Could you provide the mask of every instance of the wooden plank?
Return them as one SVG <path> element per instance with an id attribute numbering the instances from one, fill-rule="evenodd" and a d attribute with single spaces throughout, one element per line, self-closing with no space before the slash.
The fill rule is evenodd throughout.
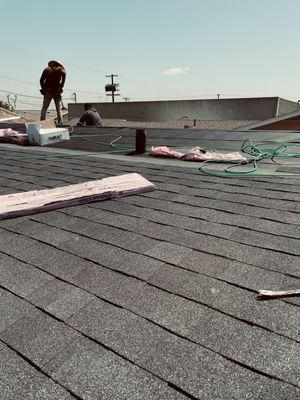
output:
<path id="1" fill-rule="evenodd" d="M 150 182 L 140 175 L 136 173 L 132 173 L 119 176 L 111 177 L 89 182 L 51 189 L 33 191 L 0 196 L 0 219 L 4 219 L 37 213 L 61 208 L 71 206 L 101 201 L 117 197 L 127 196 L 154 190 L 155 186 Z"/>

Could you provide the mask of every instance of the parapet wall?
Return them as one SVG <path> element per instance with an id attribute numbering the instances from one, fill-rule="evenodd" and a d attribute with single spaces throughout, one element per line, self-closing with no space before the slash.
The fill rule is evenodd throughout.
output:
<path id="1" fill-rule="evenodd" d="M 279 97 L 265 97 L 263 98 L 220 99 L 202 100 L 182 100 L 160 101 L 130 102 L 102 103 L 94 103 L 95 108 L 97 109 L 102 118 L 113 119 L 123 119 L 135 121 L 168 121 L 187 117 L 191 119 L 206 120 L 264 120 L 278 115 L 279 109 Z M 69 115 L 69 119 L 79 118 L 83 111 L 83 103 L 68 103 Z"/>

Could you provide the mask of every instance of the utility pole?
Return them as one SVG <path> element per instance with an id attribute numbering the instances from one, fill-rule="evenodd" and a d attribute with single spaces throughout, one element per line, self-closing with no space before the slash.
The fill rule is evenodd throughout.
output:
<path id="1" fill-rule="evenodd" d="M 118 86 L 119 88 L 119 84 L 118 83 L 114 83 L 114 77 L 118 77 L 118 75 L 114 74 L 109 74 L 111 75 L 106 75 L 107 78 L 111 77 L 111 84 L 109 84 L 105 85 L 105 91 L 107 92 L 111 92 L 112 100 L 113 104 L 115 101 L 114 97 L 119 95 L 120 94 L 115 94 L 116 91 L 119 91 Z M 107 96 L 110 96 L 110 94 L 107 94 Z"/>

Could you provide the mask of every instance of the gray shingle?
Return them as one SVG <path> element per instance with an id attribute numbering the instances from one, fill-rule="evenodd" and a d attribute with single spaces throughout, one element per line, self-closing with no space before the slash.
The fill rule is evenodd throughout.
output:
<path id="1" fill-rule="evenodd" d="M 161 263 L 158 261 L 145 256 L 132 253 L 132 252 L 117 248 L 111 245 L 99 242 L 81 236 L 81 240 L 77 242 L 71 241 L 63 243 L 61 247 L 65 250 L 77 255 L 111 268 L 143 279 L 147 279 L 150 276 L 160 267 Z"/>
<path id="2" fill-rule="evenodd" d="M 22 236 L 5 230 L 0 228 L 0 251 L 2 251 L 5 253 L 15 255 L 17 252 L 21 252 L 31 247 L 31 246 L 34 242 L 33 240 L 29 238 L 23 237 Z"/>
<path id="3" fill-rule="evenodd" d="M 139 197 L 134 197 L 124 198 L 123 201 L 127 203 L 141 207 L 147 207 L 151 209 L 165 211 L 169 211 L 171 210 L 173 214 L 177 214 L 187 216 L 198 218 L 207 218 L 213 210 L 198 207 L 198 208 L 184 204 L 175 203 L 169 202 L 165 202 L 160 200 L 147 198 L 141 196 Z"/>
<path id="4" fill-rule="evenodd" d="M 49 224 L 69 230 L 73 232 L 87 236 L 102 242 L 107 243 L 130 250 L 143 252 L 155 246 L 157 242 L 148 238 L 146 238 L 126 230 L 120 229 L 104 224 L 96 223 L 88 219 L 77 218 L 73 216 L 66 215 L 62 213 L 57 213 L 54 219 L 52 219 L 46 215 L 36 217 L 34 218 L 43 221 L 49 219 Z M 130 224 L 129 220 L 128 224 Z"/>
<path id="5" fill-rule="evenodd" d="M 103 399 L 146 399 L 187 399 L 185 396 L 168 387 L 166 383 L 121 358 L 109 351 L 87 340 L 81 339 L 65 350 L 59 357 L 61 365 L 52 370 L 51 375 L 63 385 L 71 390 L 82 398 L 99 399 L 99 395 Z M 52 363 L 58 362 L 55 359 Z"/>
<path id="6" fill-rule="evenodd" d="M 298 380 L 300 368 L 300 361 L 298 355 L 299 349 L 299 344 L 262 329 L 249 325 L 208 309 L 206 309 L 201 319 L 191 330 L 187 337 L 241 363 L 274 376 L 281 378 L 290 383 L 298 385 Z"/>
<path id="7" fill-rule="evenodd" d="M 143 338 L 145 334 L 150 338 L 151 336 L 150 323 L 127 311 L 109 304 L 99 299 L 96 299 L 81 310 L 75 315 L 68 319 L 69 324 L 83 333 L 94 338 L 108 346 L 116 351 L 120 354 L 125 355 L 133 361 L 143 359 L 147 356 L 148 344 L 143 344 Z M 145 330 L 147 326 L 149 329 Z"/>
<path id="8" fill-rule="evenodd" d="M 39 240 L 43 242 L 48 243 L 55 246 L 59 245 L 64 242 L 70 240 L 79 240 L 80 238 L 79 236 L 65 231 L 61 229 L 33 221 L 34 220 L 30 220 L 25 223 L 21 223 L 14 227 L 13 229 L 15 232 L 22 233 L 30 237 L 30 238 Z"/>
<path id="9" fill-rule="evenodd" d="M 68 399 L 68 392 L 60 386 L 36 370 L 34 368 L 6 346 L 0 343 L 0 354 L 1 360 L 0 367 L 1 397 L 6 400 L 64 400 Z"/>
<path id="10" fill-rule="evenodd" d="M 77 314 L 67 320 L 71 325 L 82 332 L 94 338 L 134 362 L 150 370 L 155 373 L 158 373 L 166 379 L 173 375 L 174 371 L 183 361 L 182 354 L 190 348 L 189 342 L 180 339 L 161 328 L 142 318 L 132 313 L 105 303 L 98 299 L 88 305 Z M 150 357 L 152 361 L 149 365 Z"/>
<path id="11" fill-rule="evenodd" d="M 187 336 L 192 326 L 193 326 L 202 318 L 202 307 L 195 303 L 155 288 L 154 287 L 146 286 L 127 302 L 127 308 L 136 313 L 156 322 L 160 325 L 165 327 L 183 336 Z"/>
<path id="12" fill-rule="evenodd" d="M 279 203 L 277 199 L 266 198 L 257 196 L 256 193 L 249 194 L 251 193 L 244 194 L 238 193 L 232 193 L 216 192 L 215 197 L 225 201 L 239 202 L 244 204 L 253 205 L 257 207 L 262 207 L 278 209 L 286 210 L 291 211 L 297 211 L 297 202 L 293 201 L 290 201 L 282 199 Z"/>
<path id="13" fill-rule="evenodd" d="M 34 292 L 27 296 L 27 299 L 35 305 L 44 309 L 51 314 L 62 320 L 66 319 L 77 312 L 95 298 L 92 295 L 81 289 L 53 278 L 50 283 L 44 285 Z"/>
<path id="14" fill-rule="evenodd" d="M 28 314 L 32 311 L 32 307 L 26 302 L 22 300 L 18 297 L 0 288 L 0 316 L 1 314 L 0 323 L 0 332 L 6 329 L 15 322 L 19 319 Z"/>
<path id="15" fill-rule="evenodd" d="M 284 400 L 288 398 L 295 399 L 299 396 L 300 391 L 291 385 L 278 381 L 274 381 L 228 362 L 226 363 L 223 358 L 215 354 L 213 356 L 205 349 L 197 348 L 180 366 L 176 371 L 172 379 L 177 385 L 197 398 L 206 399 L 237 399 L 275 399 L 279 399 Z"/>
<path id="16" fill-rule="evenodd" d="M 258 395 L 264 387 L 268 386 L 268 379 L 233 364 L 222 357 L 198 346 L 175 336 L 152 324 L 120 309 L 114 309 L 111 305 L 106 306 L 97 300 L 89 305 L 76 316 L 68 321 L 81 330 L 95 338 L 116 351 L 142 366 L 166 379 L 195 396 L 201 396 L 208 399 L 217 398 L 215 393 L 224 393 L 224 398 L 237 398 Z M 279 398 L 284 399 L 283 393 L 291 393 L 291 398 L 297 398 L 299 391 L 291 386 L 280 383 L 274 383 L 273 392 L 283 386 Z M 238 385 L 234 384 L 237 379 Z"/>
<path id="17" fill-rule="evenodd" d="M 228 254 L 229 257 L 235 257 L 240 260 L 239 262 L 220 256 L 213 254 L 209 254 L 199 251 L 192 251 L 181 261 L 180 266 L 197 272 L 204 273 L 208 275 L 223 278 L 226 280 L 228 275 L 228 281 L 242 285 L 246 282 L 245 286 L 257 290 L 256 283 L 261 284 L 257 276 L 261 276 L 266 285 L 271 285 L 276 284 L 284 285 L 287 281 L 283 275 L 288 273 L 299 277 L 298 261 L 298 257 L 261 249 L 254 249 L 250 247 L 243 247 L 244 253 L 237 251 L 236 254 Z M 239 269 L 241 272 L 241 281 L 239 284 Z M 238 250 L 242 246 L 236 246 Z"/>
<path id="18" fill-rule="evenodd" d="M 291 254 L 300 255 L 300 240 L 291 238 L 284 238 L 280 236 L 271 235 L 259 232 L 250 231 L 246 229 L 239 228 L 232 234 L 229 239 L 237 241 L 241 243 L 249 244 L 255 246 L 267 248 L 278 251 L 286 252 Z"/>
<path id="19" fill-rule="evenodd" d="M 148 250 L 145 254 L 152 257 L 159 259 L 159 260 L 174 264 L 179 264 L 183 258 L 187 256 L 191 251 L 190 249 L 185 247 L 170 243 L 164 242 L 162 242 L 150 250 Z"/>
<path id="20" fill-rule="evenodd" d="M 105 202 L 97 203 L 90 205 L 90 208 L 95 209 L 102 209 L 107 210 L 113 213 L 116 212 L 120 214 L 123 214 L 127 216 L 140 217 L 142 217 L 147 210 L 144 209 L 140 207 L 136 207 L 136 206 L 123 201 L 125 199 L 122 199 L 122 201 L 114 200 L 109 202 Z"/>
<path id="21" fill-rule="evenodd" d="M 141 223 L 140 219 L 138 218 L 126 215 L 117 214 L 113 212 L 108 212 L 103 210 L 99 207 L 95 208 L 96 207 L 78 207 L 75 209 L 71 210 L 72 215 L 88 219 L 92 221 L 127 229 L 134 229 L 137 225 Z M 110 204 L 107 202 L 100 202 L 96 204 L 98 206 L 101 204 Z M 64 210 L 69 213 L 68 209 Z"/>
<path id="22" fill-rule="evenodd" d="M 283 223 L 259 218 L 249 215 L 239 215 L 227 213 L 221 211 L 215 210 L 210 214 L 209 219 L 210 221 L 222 223 L 237 226 L 248 229 L 270 233 L 272 234 L 283 235 L 294 237 L 299 237 L 300 235 L 298 225 L 286 224 Z"/>
<path id="23" fill-rule="evenodd" d="M 166 265 L 150 278 L 149 283 L 153 284 L 159 287 L 218 309 L 223 312 L 241 319 L 249 321 L 299 341 L 298 309 L 287 304 L 281 301 L 275 300 L 271 302 L 258 302 L 254 293 L 232 286 L 209 277 L 176 268 L 171 266 Z M 278 274 L 273 274 L 281 276 L 281 283 L 285 283 L 287 287 L 292 288 L 291 283 L 293 281 L 295 289 L 299 285 L 298 281 Z M 271 289 L 275 286 L 268 286 L 265 281 L 263 284 L 266 289 Z M 257 291 L 259 287 L 262 287 L 262 280 L 257 287 L 253 288 Z M 236 280 L 239 279 L 238 269 L 236 269 Z M 148 300 L 149 296 L 142 296 Z M 277 286 L 279 290 L 281 286 Z M 258 279 L 262 277 L 258 276 Z"/>
<path id="24" fill-rule="evenodd" d="M 17 192 L 17 190 L 13 188 L 5 187 L 1 186 L 3 187 L 0 187 L 0 195 L 5 195 L 12 194 L 16 192 Z"/>
<path id="25" fill-rule="evenodd" d="M 34 265 L 43 270 L 63 279 L 70 279 L 75 276 L 91 264 L 87 261 L 81 258 L 71 254 L 65 252 L 46 244 L 41 243 L 35 240 L 32 245 L 17 254 L 18 258 L 24 261 Z"/>
<path id="26" fill-rule="evenodd" d="M 46 283 L 48 283 L 51 281 L 52 277 L 45 273 L 32 266 L 19 261 L 5 255 L 1 255 L 0 260 L 0 281 L 3 286 L 15 293 L 21 296 L 25 296 L 31 293 L 38 288 Z"/>
<path id="27" fill-rule="evenodd" d="M 98 296 L 105 299 L 113 302 L 119 305 L 125 305 L 133 297 L 142 290 L 145 284 L 139 280 L 121 274 L 96 265 L 91 265 L 73 279 L 73 282 L 77 285 L 88 290 Z"/>
<path id="28" fill-rule="evenodd" d="M 48 316 L 42 312 L 33 308 L 29 316 L 28 314 L 11 325 L 5 330 L 0 333 L 0 338 L 26 357 L 28 358 L 41 367 L 46 363 L 71 342 L 79 335 L 75 331 L 63 324 Z"/>

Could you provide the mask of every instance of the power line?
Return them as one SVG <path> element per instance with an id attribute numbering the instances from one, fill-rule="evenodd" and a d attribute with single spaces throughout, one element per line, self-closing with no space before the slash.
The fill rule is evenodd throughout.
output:
<path id="1" fill-rule="evenodd" d="M 32 85 L 38 86 L 38 85 L 34 83 L 29 81 L 21 80 L 14 78 L 12 78 L 4 76 L 0 76 L 1 79 L 11 80 L 13 81 L 29 84 L 34 84 Z"/>
<path id="2" fill-rule="evenodd" d="M 19 100 L 18 99 L 16 103 L 19 104 L 29 105 L 36 108 L 40 109 L 42 104 L 40 103 L 27 102 Z M 7 103 L 7 98 L 3 97 L 0 97 L 0 101 L 1 100 Z"/>
<path id="3" fill-rule="evenodd" d="M 35 96 L 26 95 L 22 94 L 9 91 L 0 90 L 0 92 L 6 93 L 8 94 L 12 94 L 23 97 L 32 98 L 41 99 L 41 97 Z"/>
<path id="4" fill-rule="evenodd" d="M 38 99 L 41 101 L 43 100 L 40 95 L 38 98 L 38 96 L 34 96 L 28 95 L 17 93 L 10 91 L 8 91 L 0 90 L 0 92 L 4 92 L 3 93 L 16 95 L 22 97 Z M 70 98 L 63 97 L 64 100 L 72 100 L 71 96 Z"/>
<path id="5" fill-rule="evenodd" d="M 29 105 L 40 108 L 41 106 L 41 104 L 39 104 L 27 102 L 19 101 L 18 99 L 18 103 L 21 104 Z"/>
<path id="6" fill-rule="evenodd" d="M 5 76 L 0 76 L 1 79 L 11 80 L 12 81 L 29 84 L 38 87 L 40 86 L 35 83 L 30 81 L 21 80 L 16 78 L 13 78 Z M 103 92 L 99 92 L 91 91 L 80 89 L 63 89 L 66 91 L 87 93 L 96 94 L 103 94 Z"/>

